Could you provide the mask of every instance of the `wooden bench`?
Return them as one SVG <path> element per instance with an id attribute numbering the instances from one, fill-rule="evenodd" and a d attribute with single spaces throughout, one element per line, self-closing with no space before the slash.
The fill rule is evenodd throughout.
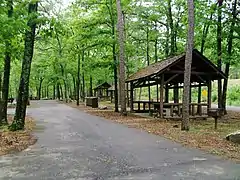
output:
<path id="1" fill-rule="evenodd" d="M 215 129 L 217 129 L 217 125 L 218 119 L 219 118 L 224 115 L 224 112 L 222 108 L 209 108 L 208 111 L 208 116 L 213 117 L 215 121 Z"/>

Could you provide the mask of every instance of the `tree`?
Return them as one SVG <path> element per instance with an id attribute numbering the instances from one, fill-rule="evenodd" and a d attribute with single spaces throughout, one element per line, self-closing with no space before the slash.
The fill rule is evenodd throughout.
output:
<path id="1" fill-rule="evenodd" d="M 10 32 L 9 35 L 6 39 L 5 44 L 5 51 L 4 68 L 4 73 L 2 91 L 2 98 L 3 102 L 2 105 L 1 109 L 2 108 L 0 120 L 1 121 L 5 124 L 8 124 L 7 119 L 7 107 L 8 103 L 9 85 L 10 74 L 11 62 L 11 40 L 12 38 Z M 7 0 L 8 16 L 9 19 L 11 19 L 13 15 L 13 1 L 11 0 Z"/>
<path id="2" fill-rule="evenodd" d="M 223 69 L 222 68 L 222 6 L 223 0 L 218 0 L 218 12 L 217 10 L 218 14 L 217 29 L 217 53 L 218 57 L 217 64 L 219 70 Z M 222 108 L 222 81 L 220 80 L 218 80 L 218 108 Z"/>
<path id="3" fill-rule="evenodd" d="M 17 103 L 15 115 L 14 119 L 12 123 L 9 128 L 14 131 L 24 129 L 26 112 L 26 109 L 29 96 L 29 80 L 32 60 L 34 48 L 35 35 L 37 20 L 37 13 L 38 1 L 33 1 L 29 3 L 28 11 L 29 15 L 29 18 L 28 23 L 29 29 L 26 30 L 25 37 L 25 43 L 24 54 L 22 64 L 22 68 L 19 87 L 17 99 Z"/>
<path id="4" fill-rule="evenodd" d="M 121 113 L 122 115 L 126 115 L 126 103 L 125 86 L 125 60 L 124 43 L 124 24 L 122 11 L 121 4 L 121 0 L 116 0 L 117 9 L 118 23 L 118 32 L 119 40 L 118 38 L 119 46 L 119 60 L 120 58 L 119 67 L 119 83 L 120 81 L 119 85 L 120 89 L 121 109 Z"/>
<path id="5" fill-rule="evenodd" d="M 233 34 L 236 21 L 237 17 L 237 0 L 234 0 L 233 4 L 232 13 L 232 18 L 231 22 L 230 29 L 228 37 L 227 52 L 227 60 L 225 70 L 225 72 L 227 79 L 224 79 L 222 95 L 222 107 L 224 111 L 225 115 L 226 113 L 227 115 L 226 106 L 227 90 L 228 82 L 230 67 L 231 60 L 232 56 L 232 52 L 233 38 Z"/>
<path id="6" fill-rule="evenodd" d="M 192 54 L 194 43 L 194 4 L 193 0 L 188 0 L 188 32 L 186 49 L 185 62 L 184 80 L 183 99 L 183 116 L 181 128 L 183 130 L 189 131 L 189 112 L 190 86 L 191 70 L 192 58 Z"/>

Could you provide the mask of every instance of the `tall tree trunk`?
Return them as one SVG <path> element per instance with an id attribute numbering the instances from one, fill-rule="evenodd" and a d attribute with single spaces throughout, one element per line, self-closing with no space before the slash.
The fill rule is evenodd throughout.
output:
<path id="1" fill-rule="evenodd" d="M 188 34 L 186 50 L 185 63 L 184 80 L 183 99 L 183 117 L 181 126 L 181 130 L 189 130 L 189 105 L 190 95 L 189 97 L 190 91 L 190 86 L 191 70 L 192 58 L 192 54 L 194 43 L 194 4 L 193 0 L 188 0 Z"/>
<path id="2" fill-rule="evenodd" d="M 60 88 L 60 84 L 61 83 L 57 82 L 57 88 L 56 86 L 57 90 L 57 99 L 60 100 L 61 98 Z"/>
<path id="3" fill-rule="evenodd" d="M 47 84 L 46 89 L 46 93 L 48 100 L 49 98 L 49 86 Z"/>
<path id="4" fill-rule="evenodd" d="M 222 40 L 222 21 L 221 23 L 222 19 L 222 0 L 218 0 L 218 14 L 217 31 L 217 53 L 218 57 L 217 64 L 219 70 L 221 70 L 222 66 L 222 44 L 221 46 Z M 222 108 L 222 83 L 221 79 L 219 80 L 218 81 L 218 108 Z"/>
<path id="5" fill-rule="evenodd" d="M 56 89 L 56 85 L 54 83 L 53 88 L 53 98 L 55 101 L 56 97 L 56 92 L 55 94 Z"/>
<path id="6" fill-rule="evenodd" d="M 155 63 L 159 62 L 158 61 L 158 37 L 157 35 L 154 43 L 154 51 Z M 158 102 L 159 96 L 159 88 L 158 83 L 156 86 L 157 100 Z M 157 31 L 157 22 L 155 22 L 155 31 Z"/>
<path id="7" fill-rule="evenodd" d="M 118 65 L 116 53 L 116 43 L 115 26 L 115 25 L 114 9 L 116 9 L 113 6 L 113 1 L 111 0 L 109 1 L 110 5 L 111 6 L 107 6 L 108 8 L 109 13 L 111 21 L 112 34 L 112 38 L 113 42 L 112 47 L 113 65 L 114 81 L 114 111 L 116 112 L 120 111 L 118 109 L 118 99 L 119 101 L 118 94 L 118 76 L 117 67 Z"/>
<path id="8" fill-rule="evenodd" d="M 149 26 L 148 28 L 149 25 L 147 21 L 146 27 L 147 25 L 146 37 L 147 41 L 146 48 L 146 56 L 147 64 L 149 67 L 150 63 L 149 50 Z M 149 113 L 150 113 L 150 109 L 151 101 L 150 103 L 151 99 L 151 89 L 149 85 L 148 88 L 148 101 L 149 101 L 148 105 L 149 109 Z M 149 81 L 148 83 L 150 83 Z"/>
<path id="9" fill-rule="evenodd" d="M 41 97 L 41 93 L 42 87 L 43 78 L 41 77 L 39 82 L 38 93 L 38 98 L 40 101 Z"/>
<path id="10" fill-rule="evenodd" d="M 6 41 L 5 44 L 5 51 L 4 68 L 4 74 L 2 90 L 2 98 L 3 102 L 2 107 L 2 111 L 0 115 L 0 122 L 1 120 L 3 124 L 8 124 L 7 117 L 7 107 L 8 103 L 9 85 L 10 74 L 11 62 L 11 36 L 12 38 L 11 34 Z M 8 16 L 8 18 L 12 18 L 13 12 L 13 0 L 7 0 Z M 0 123 L 1 125 L 1 121 Z"/>
<path id="11" fill-rule="evenodd" d="M 92 86 L 93 88 L 92 83 L 93 85 L 92 79 L 92 75 L 90 75 L 90 82 L 89 95 L 91 98 L 93 95 L 93 89 Z"/>
<path id="12" fill-rule="evenodd" d="M 210 23 L 212 21 L 213 13 L 211 13 L 210 16 L 209 20 L 204 25 L 202 35 L 201 48 L 200 50 L 201 54 L 204 54 L 204 48 L 207 36 L 209 31 Z M 201 84 L 199 84 L 198 91 L 198 103 L 200 104 L 201 102 Z M 198 105 L 197 112 L 200 113 L 201 109 L 201 107 L 199 106 Z"/>
<path id="13" fill-rule="evenodd" d="M 118 21 L 118 27 L 119 45 L 119 81 L 120 92 L 121 104 L 121 113 L 122 115 L 126 115 L 126 103 L 125 86 L 125 59 L 124 35 L 124 24 L 122 11 L 121 6 L 121 0 L 116 0 L 117 11 Z"/>
<path id="14" fill-rule="evenodd" d="M 172 0 L 167 0 L 168 5 L 167 8 L 168 6 L 167 19 L 168 23 L 167 28 L 168 26 L 167 30 L 169 34 L 169 27 L 170 29 L 170 56 L 172 56 L 176 53 L 175 50 L 175 35 L 173 19 L 172 14 L 172 6 L 171 4 Z M 178 91 L 177 85 L 174 85 L 173 93 L 174 99 L 174 103 L 177 103 L 178 101 L 179 96 Z"/>
<path id="15" fill-rule="evenodd" d="M 76 100 L 76 90 L 77 92 L 76 87 L 76 81 L 74 75 L 72 73 L 73 83 L 73 99 Z"/>
<path id="16" fill-rule="evenodd" d="M 78 67 L 77 72 L 77 77 L 76 88 L 77 102 L 77 106 L 79 106 L 80 94 L 80 55 L 78 52 L 78 56 L 77 69 Z"/>
<path id="17" fill-rule="evenodd" d="M 227 46 L 228 60 L 226 64 L 225 71 L 225 72 L 227 79 L 224 79 L 223 89 L 222 96 L 222 108 L 224 109 L 224 113 L 227 114 L 226 107 L 227 88 L 228 84 L 228 80 L 230 67 L 230 63 L 232 52 L 233 36 L 234 27 L 236 22 L 237 15 L 236 10 L 237 12 L 237 0 L 234 0 L 233 6 L 232 17 L 232 21 L 229 33 L 228 40 L 228 48 Z"/>
<path id="18" fill-rule="evenodd" d="M 168 57 L 169 55 L 169 27 L 167 24 L 166 29 L 166 38 L 165 51 L 165 56 Z"/>
<path id="19" fill-rule="evenodd" d="M 65 76 L 63 81 L 64 87 L 64 94 L 65 102 L 68 103 L 68 90 L 67 85 L 66 78 Z"/>
<path id="20" fill-rule="evenodd" d="M 59 83 L 60 93 L 60 99 L 64 100 L 62 99 L 64 99 L 63 90 L 61 83 Z"/>
<path id="21" fill-rule="evenodd" d="M 30 29 L 26 30 L 25 37 L 25 43 L 24 54 L 23 58 L 21 75 L 19 88 L 17 102 L 15 115 L 14 120 L 10 127 L 11 130 L 20 130 L 24 129 L 26 112 L 26 107 L 28 102 L 29 90 L 29 79 L 30 75 L 31 65 L 34 49 L 35 33 L 36 27 L 37 11 L 38 1 L 34 1 L 29 3 L 29 10 L 28 8 L 29 16 L 30 17 L 28 23 L 27 23 L 29 28 Z"/>
<path id="22" fill-rule="evenodd" d="M 171 0 L 169 0 L 167 1 L 168 5 L 168 19 L 167 17 L 168 21 L 168 24 L 170 28 L 171 32 L 170 30 L 170 55 L 174 55 L 175 53 L 175 45 L 174 40 L 175 42 L 174 33 L 174 27 L 172 15 L 171 2 Z"/>
<path id="23" fill-rule="evenodd" d="M 2 80 L 3 76 L 2 78 L 2 72 L 0 72 L 0 90 L 2 90 Z M 2 101 L 2 91 L 0 91 L 0 101 Z M 1 125 L 1 120 L 0 123 Z"/>
<path id="24" fill-rule="evenodd" d="M 84 58 L 85 53 L 83 49 L 82 54 L 82 98 L 84 103 L 85 101 L 85 79 L 84 70 L 84 66 L 85 56 Z"/>
<path id="25" fill-rule="evenodd" d="M 114 63 L 113 61 L 114 76 L 114 90 L 115 88 L 114 93 L 114 111 L 116 112 L 120 111 L 118 109 L 118 79 L 117 66 L 118 62 L 117 64 L 116 49 L 116 44 L 114 41 L 112 50 L 113 54 L 113 59 Z"/>

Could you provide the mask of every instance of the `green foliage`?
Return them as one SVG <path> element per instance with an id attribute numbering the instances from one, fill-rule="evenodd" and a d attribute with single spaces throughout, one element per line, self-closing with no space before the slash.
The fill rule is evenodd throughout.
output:
<path id="1" fill-rule="evenodd" d="M 93 79 L 93 88 L 100 82 L 108 81 L 109 83 L 113 83 L 113 47 L 117 42 L 117 38 L 116 25 L 117 21 L 116 12 L 116 5 L 114 0 L 88 0 L 74 1 L 66 10 L 59 10 L 59 4 L 54 1 L 45 1 L 43 0 L 40 7 L 35 50 L 31 74 L 30 89 L 30 94 L 36 97 L 36 92 L 42 78 L 43 80 L 42 88 L 53 92 L 53 86 L 59 83 L 62 87 L 66 83 L 68 94 L 73 94 L 76 78 L 77 80 L 77 66 L 78 58 L 80 58 L 80 66 L 81 86 L 83 86 L 82 78 L 84 77 L 87 92 L 90 87 L 90 75 Z M 186 2 L 182 0 L 146 1 L 135 1 L 123 0 L 122 2 L 125 25 L 126 68 L 127 76 L 147 65 L 147 30 L 149 34 L 148 40 L 149 42 L 149 57 L 150 63 L 155 63 L 156 53 L 159 61 L 167 56 L 166 49 L 171 46 L 170 35 L 171 31 L 169 21 L 168 2 L 170 2 L 172 10 L 173 28 L 176 39 L 176 53 L 184 52 L 187 30 L 187 11 Z M 13 58 L 10 91 L 14 97 L 18 87 L 20 70 L 24 44 L 24 32 L 27 27 L 27 1 L 15 1 L 13 20 L 9 19 L 7 15 L 6 3 L 4 1 L 0 3 L 0 57 L 1 61 L 0 65 L 2 73 L 6 39 L 11 42 L 11 49 Z M 215 63 L 217 59 L 216 48 L 216 30 L 217 20 L 216 5 L 214 2 L 201 0 L 195 2 L 195 48 L 200 49 L 202 42 L 202 36 L 204 25 L 210 23 L 209 33 L 206 39 L 204 54 L 206 56 Z M 239 15 L 234 31 L 233 52 L 230 58 L 227 54 L 227 48 L 228 36 L 232 20 L 231 11 L 231 6 L 232 0 L 223 6 L 223 38 L 222 42 L 223 46 L 223 63 L 231 61 L 231 68 L 230 77 L 239 78 L 239 62 L 240 50 Z M 155 53 L 155 43 L 157 40 L 157 50 Z M 210 20 L 210 14 L 214 14 L 212 20 Z M 118 47 L 115 54 L 118 58 Z M 193 90 L 194 101 L 196 92 Z M 229 89 L 229 99 L 232 92 Z M 213 93 L 213 101 L 216 97 Z"/>

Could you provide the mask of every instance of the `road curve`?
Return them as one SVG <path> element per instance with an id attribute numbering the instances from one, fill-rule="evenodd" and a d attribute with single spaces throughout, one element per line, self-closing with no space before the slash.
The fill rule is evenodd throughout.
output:
<path id="1" fill-rule="evenodd" d="M 183 179 L 190 180 L 194 179 L 209 180 L 229 180 L 240 179 L 240 165 L 229 161 L 223 160 L 218 157 L 207 154 L 195 149 L 186 148 L 178 144 L 159 136 L 152 135 L 137 129 L 131 128 L 87 114 L 81 111 L 53 101 L 37 101 L 33 103 L 35 108 L 30 108 L 27 112 L 37 120 L 37 127 L 36 134 L 38 141 L 35 145 L 23 152 L 13 155 L 9 155 L 0 157 L 0 179 L 3 180 L 101 180 L 113 180 L 117 179 L 126 180 L 178 180 Z"/>

